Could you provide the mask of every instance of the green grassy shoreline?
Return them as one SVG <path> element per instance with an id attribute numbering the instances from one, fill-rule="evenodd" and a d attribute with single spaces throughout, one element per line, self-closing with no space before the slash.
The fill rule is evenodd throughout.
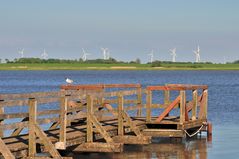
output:
<path id="1" fill-rule="evenodd" d="M 59 64 L 15 64 L 10 63 L 6 64 L 0 64 L 0 70 L 239 70 L 239 64 L 163 64 L 159 67 L 153 67 L 152 68 L 150 64 L 68 64 L 63 64 L 65 63 Z"/>

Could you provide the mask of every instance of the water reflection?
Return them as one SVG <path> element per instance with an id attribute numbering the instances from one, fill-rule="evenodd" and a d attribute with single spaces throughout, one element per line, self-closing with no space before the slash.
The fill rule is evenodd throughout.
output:
<path id="1" fill-rule="evenodd" d="M 129 158 L 129 159 L 133 158 L 148 159 L 160 158 L 164 159 L 167 158 L 188 159 L 207 159 L 207 148 L 209 144 L 205 138 L 201 138 L 199 139 L 195 139 L 180 141 L 169 139 L 154 139 L 152 144 L 141 146 L 143 145 L 125 145 L 124 148 L 124 152 L 120 153 L 73 153 L 69 155 L 76 159 L 90 159 L 88 158 L 95 159 L 101 158 L 108 159 L 125 159 Z"/>

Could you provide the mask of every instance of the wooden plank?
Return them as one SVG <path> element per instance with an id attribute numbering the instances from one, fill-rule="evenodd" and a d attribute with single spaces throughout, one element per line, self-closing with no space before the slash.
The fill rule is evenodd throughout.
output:
<path id="1" fill-rule="evenodd" d="M 185 111 L 186 107 L 186 93 L 183 89 L 183 91 L 180 91 L 180 124 L 183 124 L 185 121 L 185 113 L 186 109 Z"/>
<path id="2" fill-rule="evenodd" d="M 60 88 L 66 90 L 82 90 L 80 89 L 89 90 L 101 90 L 105 87 L 101 84 L 96 84 L 98 85 L 61 85 Z"/>
<path id="3" fill-rule="evenodd" d="M 185 122 L 183 125 L 178 125 L 178 129 L 186 129 L 184 130 L 188 129 L 202 126 L 203 125 L 208 122 L 204 119 L 197 119 L 197 120 Z"/>
<path id="4" fill-rule="evenodd" d="M 5 159 L 15 159 L 15 158 L 4 142 L 1 138 L 0 136 L 0 153 L 2 154 Z"/>
<path id="5" fill-rule="evenodd" d="M 12 113 L 8 114 L 0 114 L 0 119 L 5 119 L 20 118 L 25 118 L 29 116 L 29 113 Z"/>
<path id="6" fill-rule="evenodd" d="M 146 89 L 147 90 L 153 91 L 154 90 L 168 90 L 170 89 L 166 86 L 147 86 Z"/>
<path id="7" fill-rule="evenodd" d="M 121 93 L 125 95 L 123 96 L 128 96 L 137 94 L 137 90 L 124 90 L 120 92 L 123 92 Z M 112 92 L 104 92 L 104 96 L 107 97 L 114 97 L 118 95 L 118 91 L 114 91 Z"/>
<path id="8" fill-rule="evenodd" d="M 170 85 L 166 85 L 168 86 L 147 86 L 147 88 L 145 89 L 153 91 L 151 90 L 159 90 L 163 91 L 168 90 L 180 90 L 178 91 L 183 90 L 189 90 L 202 89 L 206 89 L 209 87 L 206 85 L 174 85 L 176 86 Z"/>
<path id="9" fill-rule="evenodd" d="M 20 118 L 25 118 L 29 117 L 29 113 L 12 113 L 8 114 L 0 114 L 0 119 L 5 119 Z M 56 114 L 58 114 L 61 112 L 58 110 L 45 110 L 43 111 L 37 112 L 38 117 L 39 116 L 44 115 Z"/>
<path id="10" fill-rule="evenodd" d="M 141 86 L 141 84 L 106 84 L 105 83 L 104 88 L 140 88 Z"/>
<path id="11" fill-rule="evenodd" d="M 151 112 L 152 98 L 152 93 L 149 89 L 147 92 L 146 101 L 146 121 L 149 122 L 151 121 Z"/>
<path id="12" fill-rule="evenodd" d="M 29 157 L 34 157 L 36 153 L 36 140 L 35 127 L 37 116 L 37 103 L 36 99 L 29 99 L 29 115 L 30 113 L 29 118 L 29 141 L 28 145 L 29 147 L 28 151 L 29 153 Z"/>
<path id="13" fill-rule="evenodd" d="M 126 135 L 122 136 L 114 136 L 113 138 L 114 142 L 118 143 L 131 144 L 147 144 L 151 143 L 151 137 L 147 136 L 135 136 L 129 135 Z"/>
<path id="14" fill-rule="evenodd" d="M 30 125 L 28 125 L 28 121 L 21 121 L 23 122 L 19 122 L 8 124 L 0 125 L 0 129 L 8 130 L 13 129 L 17 129 L 26 128 Z M 51 118 L 45 118 L 37 119 L 37 123 L 41 125 L 44 124 L 55 122 L 59 121 L 59 117 L 53 117 Z"/>
<path id="15" fill-rule="evenodd" d="M 159 137 L 184 137 L 184 132 L 182 130 L 166 129 L 144 129 L 142 133 L 144 133 L 142 134 L 146 136 Z"/>
<path id="16" fill-rule="evenodd" d="M 16 106 L 26 106 L 28 104 L 28 100 L 10 100 L 8 101 L 4 101 L 0 103 L 0 109 L 1 107 Z"/>
<path id="17" fill-rule="evenodd" d="M 124 127 L 123 122 L 124 122 L 122 114 L 123 110 L 124 103 L 124 99 L 122 93 L 119 93 L 118 96 L 118 134 L 119 136 L 123 136 L 124 134 Z"/>
<path id="18" fill-rule="evenodd" d="M 119 143 L 107 143 L 95 142 L 93 143 L 85 143 L 80 145 L 73 150 L 73 151 L 82 152 L 122 152 L 123 150 L 123 144 Z"/>
<path id="19" fill-rule="evenodd" d="M 206 85 L 198 85 L 184 84 L 167 84 L 168 87 L 176 87 L 185 88 L 186 91 L 186 89 L 189 90 L 204 89 L 206 89 L 209 87 Z"/>
<path id="20" fill-rule="evenodd" d="M 13 94 L 0 94 L 0 99 L 7 100 L 25 99 L 34 98 L 41 98 L 54 96 L 58 96 L 62 95 L 62 93 L 57 91 L 58 92 L 37 92 L 29 93 Z"/>
<path id="21" fill-rule="evenodd" d="M 169 114 L 169 113 L 179 102 L 181 98 L 179 95 L 174 101 L 170 104 L 169 105 L 158 117 L 155 121 L 156 122 L 161 122 L 164 118 L 165 117 Z"/>
<path id="22" fill-rule="evenodd" d="M 93 114 L 93 100 L 91 96 L 89 95 L 87 95 L 87 142 L 89 143 L 93 142 L 93 126 L 90 116 L 91 118 L 91 114 Z"/>

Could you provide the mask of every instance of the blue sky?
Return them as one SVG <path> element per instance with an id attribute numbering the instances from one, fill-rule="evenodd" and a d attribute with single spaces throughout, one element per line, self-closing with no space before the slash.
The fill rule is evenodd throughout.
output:
<path id="1" fill-rule="evenodd" d="M 224 57 L 228 61 L 233 61 L 239 59 L 239 0 L 202 0 L 198 1 L 194 0 L 124 0 L 71 0 L 67 1 L 55 0 L 50 0 L 32 1 L 28 0 L 14 1 L 6 1 L 0 0 L 0 58 L 3 59 L 7 58 L 11 59 L 20 57 L 17 49 L 24 48 L 26 57 L 39 57 L 45 47 L 49 55 L 49 58 L 58 58 L 77 59 L 82 56 L 81 47 L 91 53 L 90 58 L 103 58 L 99 47 L 108 47 L 111 52 L 111 56 L 120 60 L 124 60 L 128 61 L 140 58 L 142 62 L 147 62 L 150 58 L 146 55 L 153 49 L 155 53 L 155 59 L 160 60 L 172 60 L 168 50 L 175 47 L 177 48 L 177 61 L 195 61 L 193 51 L 199 43 L 201 50 L 201 57 L 202 61 L 223 62 Z"/>

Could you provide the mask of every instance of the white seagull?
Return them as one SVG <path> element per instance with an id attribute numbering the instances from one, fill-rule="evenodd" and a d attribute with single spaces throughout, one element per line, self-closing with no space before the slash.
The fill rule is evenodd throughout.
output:
<path id="1" fill-rule="evenodd" d="M 66 78 L 66 83 L 68 84 L 72 84 L 73 82 L 74 81 L 68 78 Z"/>

